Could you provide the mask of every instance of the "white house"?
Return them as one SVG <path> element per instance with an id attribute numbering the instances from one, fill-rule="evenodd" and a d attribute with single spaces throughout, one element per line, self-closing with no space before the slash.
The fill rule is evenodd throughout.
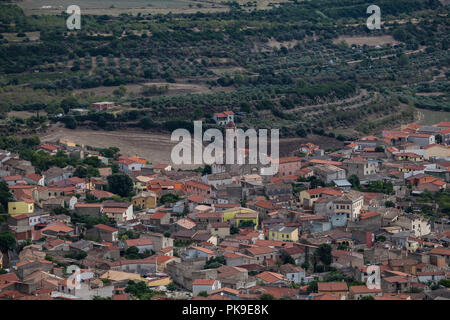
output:
<path id="1" fill-rule="evenodd" d="M 191 247 L 186 249 L 182 254 L 184 259 L 204 258 L 208 259 L 217 255 L 212 251 L 208 249 L 201 247 L 193 246 Z"/>
<path id="2" fill-rule="evenodd" d="M 233 183 L 233 180 L 229 173 L 214 173 L 216 174 L 211 174 L 203 176 L 202 178 L 202 182 L 214 186 L 216 189 L 218 186 L 225 185 L 229 185 Z"/>
<path id="3" fill-rule="evenodd" d="M 435 144 L 435 136 L 432 134 L 419 134 L 415 133 L 417 134 L 410 134 L 407 139 L 408 142 L 412 142 L 420 146 L 421 147 L 433 144 Z"/>
<path id="4" fill-rule="evenodd" d="M 100 287 L 92 286 L 89 284 L 91 279 L 85 280 L 81 279 L 81 283 L 77 285 L 70 283 L 73 281 L 67 280 L 60 281 L 58 287 L 58 291 L 52 293 L 52 297 L 65 297 L 80 300 L 92 300 L 94 296 L 105 297 L 103 298 L 112 297 L 114 289 L 114 286 L 112 285 Z"/>
<path id="5" fill-rule="evenodd" d="M 225 125 L 232 121 L 233 123 L 234 121 L 234 112 L 232 111 L 225 111 L 221 113 L 214 113 L 213 118 L 215 120 L 216 124 L 223 125 Z"/>
<path id="6" fill-rule="evenodd" d="M 144 164 L 130 159 L 123 159 L 118 161 L 119 169 L 124 172 L 124 173 L 129 174 L 132 172 L 141 171 Z"/>
<path id="7" fill-rule="evenodd" d="M 395 224 L 396 225 L 400 226 L 406 230 L 413 232 L 415 237 L 419 237 L 427 235 L 431 233 L 431 226 L 429 221 L 422 216 L 418 215 L 402 215 L 404 216 L 400 216 Z"/>
<path id="8" fill-rule="evenodd" d="M 43 213 L 34 212 L 36 213 L 32 213 L 28 214 L 29 224 L 29 226 L 33 227 L 34 226 L 42 222 L 46 221 L 46 218 L 50 217 L 50 214 L 41 212 Z"/>
<path id="9" fill-rule="evenodd" d="M 192 290 L 194 296 L 198 296 L 199 292 L 205 291 L 209 294 L 211 291 L 216 290 L 221 288 L 221 283 L 219 280 L 207 279 L 197 279 L 193 281 Z"/>
<path id="10" fill-rule="evenodd" d="M 299 266 L 295 266 L 290 264 L 285 264 L 287 265 L 282 265 L 280 268 L 281 273 L 286 276 L 288 280 L 297 284 L 305 283 L 306 273 L 304 269 Z"/>
<path id="11" fill-rule="evenodd" d="M 44 176 L 39 175 L 35 173 L 29 173 L 24 176 L 23 180 L 30 184 L 35 184 L 40 186 L 44 186 L 45 184 L 45 180 Z"/>
<path id="12" fill-rule="evenodd" d="M 123 222 L 128 221 L 134 219 L 133 205 L 131 203 L 109 202 L 104 202 L 103 204 L 103 208 L 102 212 L 108 216 L 108 217 L 113 219 L 117 222 Z"/>

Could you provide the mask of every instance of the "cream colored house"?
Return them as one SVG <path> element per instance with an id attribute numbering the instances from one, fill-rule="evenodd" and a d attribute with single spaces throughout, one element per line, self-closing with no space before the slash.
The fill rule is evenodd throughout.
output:
<path id="1" fill-rule="evenodd" d="M 354 190 L 346 191 L 343 196 L 338 199 L 334 200 L 334 211 L 335 215 L 340 216 L 346 216 L 348 220 L 354 221 L 357 220 L 361 212 L 362 206 L 363 208 L 364 199 L 363 195 L 359 192 Z"/>
<path id="2" fill-rule="evenodd" d="M 427 235 L 431 233 L 431 227 L 430 222 L 421 215 L 410 214 L 408 215 L 404 215 L 399 217 L 395 225 L 400 226 L 404 229 L 413 232 L 415 237 L 419 237 Z"/>
<path id="3" fill-rule="evenodd" d="M 423 149 L 425 150 L 425 154 L 424 159 L 428 160 L 433 157 L 442 158 L 450 157 L 450 148 L 449 146 L 445 146 L 438 144 L 431 144 L 433 145 L 424 146 Z"/>

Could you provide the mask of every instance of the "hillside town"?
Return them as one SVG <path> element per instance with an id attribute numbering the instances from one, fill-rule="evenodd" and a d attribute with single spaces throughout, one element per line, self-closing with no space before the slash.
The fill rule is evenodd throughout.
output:
<path id="1" fill-rule="evenodd" d="M 327 150 L 310 142 L 298 145 L 292 154 L 278 159 L 279 169 L 276 176 L 262 176 L 257 165 L 229 165 L 215 164 L 190 171 L 175 169 L 168 163 L 152 163 L 138 155 L 126 155 L 116 148 L 96 149 L 63 139 L 49 143 L 36 142 L 31 151 L 17 153 L 7 149 L 0 151 L 1 198 L 3 209 L 0 231 L 0 300 L 308 300 L 450 300 L 450 219 L 450 193 L 447 189 L 450 177 L 450 121 L 429 125 L 406 124 L 398 131 L 383 131 L 380 136 L 368 136 L 346 142 L 343 148 Z M 216 123 L 228 127 L 234 126 L 234 112 L 225 111 L 214 116 Z"/>

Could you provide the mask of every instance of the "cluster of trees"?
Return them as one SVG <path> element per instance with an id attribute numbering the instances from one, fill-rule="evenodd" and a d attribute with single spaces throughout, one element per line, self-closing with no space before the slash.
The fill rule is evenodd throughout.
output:
<path id="1" fill-rule="evenodd" d="M 204 269 L 214 269 L 226 264 L 225 258 L 222 256 L 216 256 L 218 257 L 213 257 L 207 260 L 205 264 Z"/>
<path id="2" fill-rule="evenodd" d="M 158 291 L 150 289 L 146 282 L 142 281 L 137 281 L 137 282 L 130 280 L 127 285 L 125 292 L 129 293 L 136 298 L 140 300 L 150 300 L 154 297 L 158 295 L 165 295 L 165 293 L 161 291 Z"/>

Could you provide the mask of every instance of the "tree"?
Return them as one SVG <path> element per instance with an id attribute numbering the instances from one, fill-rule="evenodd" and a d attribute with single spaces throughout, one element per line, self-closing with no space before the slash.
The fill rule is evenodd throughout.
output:
<path id="1" fill-rule="evenodd" d="M 361 297 L 360 301 L 361 300 L 374 300 L 374 297 L 370 295 L 365 296 Z"/>
<path id="2" fill-rule="evenodd" d="M 17 242 L 16 238 L 13 233 L 12 233 L 9 231 L 3 231 L 5 232 L 0 232 L 0 250 L 2 253 L 6 253 L 11 250 L 13 250 L 16 248 Z"/>
<path id="3" fill-rule="evenodd" d="M 318 261 L 322 262 L 322 264 L 328 267 L 332 262 L 332 253 L 331 255 L 332 250 L 331 246 L 327 244 L 322 244 L 315 250 L 314 255 L 314 257 L 316 262 Z"/>
<path id="4" fill-rule="evenodd" d="M 355 175 L 351 175 L 348 180 L 352 185 L 352 188 L 356 188 L 356 189 L 360 187 L 360 182 L 359 178 Z"/>
<path id="5" fill-rule="evenodd" d="M 174 203 L 180 200 L 180 197 L 178 195 L 174 194 L 166 194 L 162 196 L 161 195 L 160 202 L 161 204 L 170 203 Z"/>
<path id="6" fill-rule="evenodd" d="M 406 54 L 402 53 L 404 54 L 401 54 L 398 60 L 398 64 L 401 66 L 407 66 L 409 63 L 409 58 Z"/>
<path id="7" fill-rule="evenodd" d="M 307 288 L 307 292 L 309 293 L 313 292 L 317 292 L 318 290 L 318 281 L 316 280 L 310 282 Z"/>
<path id="8" fill-rule="evenodd" d="M 177 288 L 177 287 L 173 281 L 171 282 L 166 286 L 167 290 L 171 291 L 175 291 Z"/>
<path id="9" fill-rule="evenodd" d="M 7 213 L 8 202 L 13 201 L 13 196 L 9 189 L 8 185 L 3 181 L 1 181 L 0 184 L 0 213 Z M 0 223 L 6 220 L 7 216 L 1 215 L 0 216 Z"/>
<path id="10" fill-rule="evenodd" d="M 261 295 L 260 296 L 260 300 L 273 300 L 275 299 L 273 295 L 271 294 L 265 293 Z"/>
<path id="11" fill-rule="evenodd" d="M 295 265 L 295 261 L 290 254 L 289 254 L 285 252 L 284 251 L 281 255 L 281 257 L 283 264 L 291 264 Z"/>
<path id="12" fill-rule="evenodd" d="M 450 279 L 442 279 L 439 281 L 439 285 L 441 285 L 447 288 L 450 288 Z"/>
<path id="13" fill-rule="evenodd" d="M 395 207 L 395 203 L 391 201 L 385 201 L 385 206 L 388 207 Z"/>
<path id="14" fill-rule="evenodd" d="M 127 175 L 122 173 L 116 173 L 118 174 L 113 174 L 107 177 L 108 185 L 108 190 L 113 193 L 117 194 L 122 197 L 126 197 L 130 196 L 130 195 L 133 190 L 133 182 L 131 178 Z"/>
<path id="15" fill-rule="evenodd" d="M 76 129 L 77 125 L 77 122 L 73 116 L 69 116 L 64 119 L 64 121 L 66 128 L 71 129 Z"/>
<path id="16" fill-rule="evenodd" d="M 200 291 L 198 294 L 198 296 L 205 297 L 209 296 L 208 295 L 207 291 Z"/>
<path id="17" fill-rule="evenodd" d="M 136 246 L 132 246 L 128 248 L 125 253 L 125 258 L 128 259 L 132 260 L 135 259 L 140 259 L 139 254 L 139 250 Z"/>

